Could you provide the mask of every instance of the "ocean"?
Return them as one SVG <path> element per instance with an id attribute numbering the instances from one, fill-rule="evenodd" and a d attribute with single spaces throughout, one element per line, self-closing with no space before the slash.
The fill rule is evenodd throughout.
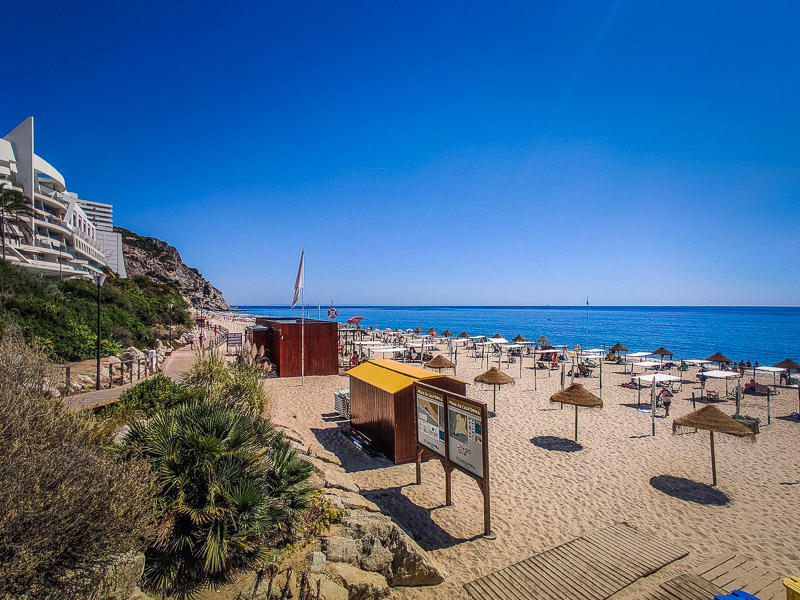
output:
<path id="1" fill-rule="evenodd" d="M 448 329 L 456 335 L 463 331 L 473 335 L 491 336 L 498 333 L 510 340 L 519 334 L 531 341 L 545 335 L 553 344 L 579 344 L 585 348 L 601 348 L 620 342 L 632 351 L 650 351 L 662 346 L 673 352 L 676 359 L 698 359 L 720 351 L 730 359 L 758 361 L 763 365 L 771 365 L 786 358 L 800 359 L 800 307 L 587 307 L 583 307 L 401 306 L 337 306 L 337 321 L 342 322 L 353 316 L 364 316 L 361 327 L 434 329 L 438 332 Z M 300 308 L 290 309 L 285 306 L 240 306 L 246 313 L 279 317 L 300 317 Z M 320 311 L 315 307 L 307 307 L 307 317 L 327 319 L 327 306 L 322 306 Z"/>

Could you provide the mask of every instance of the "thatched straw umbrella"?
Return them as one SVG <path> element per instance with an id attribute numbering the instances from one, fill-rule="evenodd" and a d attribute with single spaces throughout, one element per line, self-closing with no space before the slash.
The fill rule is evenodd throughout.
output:
<path id="1" fill-rule="evenodd" d="M 565 389 L 555 394 L 550 398 L 551 402 L 555 402 L 565 404 L 571 404 L 575 406 L 575 440 L 577 443 L 578 435 L 578 407 L 596 408 L 600 408 L 603 404 L 602 400 L 587 390 L 580 383 L 574 383 Z"/>
<path id="2" fill-rule="evenodd" d="M 617 353 L 621 351 L 627 352 L 628 348 L 618 342 L 618 343 L 613 346 L 609 348 L 609 351 Z"/>
<path id="3" fill-rule="evenodd" d="M 525 337 L 520 334 L 521 335 L 517 335 L 512 341 L 515 343 L 527 342 L 528 341 Z"/>
<path id="4" fill-rule="evenodd" d="M 754 442 L 755 436 L 752 430 L 737 420 L 726 415 L 714 406 L 709 405 L 673 421 L 673 434 L 683 431 L 698 429 L 708 430 L 710 434 L 710 442 L 712 473 L 712 486 L 717 484 L 714 439 L 714 432 L 718 432 L 749 439 Z"/>
<path id="5" fill-rule="evenodd" d="M 469 338 L 470 336 L 469 332 L 463 331 L 457 336 L 457 338 L 462 339 Z"/>
<path id="6" fill-rule="evenodd" d="M 534 341 L 536 342 L 534 343 L 541 344 L 550 344 L 549 340 L 545 337 L 543 336 Z"/>
<path id="7" fill-rule="evenodd" d="M 450 368 L 455 369 L 455 364 L 446 358 L 442 355 L 437 355 L 436 357 L 424 364 L 426 367 L 437 370 L 437 372 L 441 372 L 441 368 L 442 369 Z"/>
<path id="8" fill-rule="evenodd" d="M 423 332 L 423 329 L 419 327 L 418 327 L 413 330 L 414 332 L 414 333 L 418 334 Z"/>
<path id="9" fill-rule="evenodd" d="M 732 362 L 730 359 L 718 352 L 705 359 L 705 360 L 719 363 L 720 369 L 723 369 L 723 363 L 728 364 Z"/>
<path id="10" fill-rule="evenodd" d="M 661 361 L 663 361 L 663 357 L 667 355 L 668 355 L 672 358 L 673 357 L 673 353 L 663 347 L 659 347 L 659 348 L 653 351 L 652 350 L 652 354 L 658 355 L 661 357 Z"/>
<path id="11" fill-rule="evenodd" d="M 493 389 L 493 412 L 496 412 L 496 391 L 498 386 L 514 383 L 514 379 L 501 371 L 494 366 L 487 371 L 475 377 L 474 382 L 492 385 Z"/>
<path id="12" fill-rule="evenodd" d="M 437 331 L 433 328 L 432 328 L 428 330 L 427 333 L 432 336 L 436 336 Z"/>
<path id="13" fill-rule="evenodd" d="M 786 369 L 790 372 L 794 370 L 800 371 L 800 364 L 791 359 L 788 358 L 774 365 L 774 367 Z M 798 385 L 798 411 L 800 414 L 800 385 Z"/>
<path id="14" fill-rule="evenodd" d="M 445 329 L 442 333 L 441 335 L 444 337 L 448 337 L 453 335 L 451 331 L 449 329 Z"/>

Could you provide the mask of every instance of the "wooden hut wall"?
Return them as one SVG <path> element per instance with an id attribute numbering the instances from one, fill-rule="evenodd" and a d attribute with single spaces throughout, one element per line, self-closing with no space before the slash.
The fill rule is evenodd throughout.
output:
<path id="1" fill-rule="evenodd" d="M 270 338 L 270 355 L 275 358 L 270 360 L 276 365 L 279 377 L 299 377 L 302 373 L 301 357 L 303 346 L 303 334 L 305 337 L 305 375 L 338 375 L 338 324 L 315 321 L 306 322 L 304 335 L 302 324 L 270 321 L 258 318 L 257 323 L 272 328 Z"/>
<path id="2" fill-rule="evenodd" d="M 361 432 L 372 440 L 374 446 L 393 461 L 395 457 L 395 426 L 394 417 L 395 399 L 393 395 L 358 379 L 350 376 L 351 414 L 351 423 L 354 428 Z"/>

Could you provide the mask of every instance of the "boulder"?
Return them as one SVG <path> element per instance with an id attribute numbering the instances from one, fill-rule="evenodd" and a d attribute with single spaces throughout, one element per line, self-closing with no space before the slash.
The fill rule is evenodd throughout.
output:
<path id="1" fill-rule="evenodd" d="M 77 380 L 81 383 L 88 386 L 89 385 L 93 385 L 97 382 L 95 382 L 95 378 L 88 375 L 78 375 Z"/>
<path id="2" fill-rule="evenodd" d="M 335 536 L 326 539 L 323 551 L 328 560 L 332 562 L 353 563 L 357 562 L 360 546 L 359 542 L 351 538 L 346 538 Z"/>
<path id="3" fill-rule="evenodd" d="M 309 570 L 313 573 L 321 573 L 324 571 L 326 564 L 326 558 L 324 553 L 320 552 L 313 552 L 308 555 Z"/>
<path id="4" fill-rule="evenodd" d="M 349 593 L 347 589 L 326 578 L 322 578 L 320 586 L 320 598 L 327 600 L 349 600 Z M 316 585 L 315 581 L 312 590 L 316 593 Z"/>
<path id="5" fill-rule="evenodd" d="M 145 354 L 138 349 L 132 346 L 130 346 L 124 350 L 120 357 L 123 361 L 141 359 L 145 358 Z"/>
<path id="6" fill-rule="evenodd" d="M 384 577 L 376 573 L 368 572 L 363 571 L 349 564 L 336 565 L 335 572 L 341 578 L 343 586 L 348 590 L 349 594 L 348 596 L 349 600 L 378 600 L 385 598 L 389 595 L 389 589 L 386 584 Z"/>
<path id="7" fill-rule="evenodd" d="M 393 561 L 393 554 L 386 549 L 376 537 L 367 534 L 362 540 L 361 548 L 358 555 L 358 563 L 363 570 L 383 573 L 390 567 Z"/>
<path id="8" fill-rule="evenodd" d="M 414 586 L 435 585 L 444 582 L 445 574 L 432 563 L 423 549 L 392 521 L 382 514 L 375 514 L 362 511 L 352 511 L 344 522 L 344 535 L 351 538 L 363 540 L 369 536 L 375 537 L 392 556 L 392 562 L 387 575 L 387 580 L 390 586 Z"/>
<path id="9" fill-rule="evenodd" d="M 326 450 L 317 442 L 312 442 L 308 447 L 306 454 L 314 457 L 324 462 L 336 465 L 341 467 L 341 462 L 336 455 Z"/>
<path id="10" fill-rule="evenodd" d="M 329 488 L 341 489 L 343 490 L 358 493 L 360 488 L 357 485 L 348 474 L 331 470 L 327 470 L 322 473 L 324 480 L 324 487 Z"/>
<path id="11" fill-rule="evenodd" d="M 328 497 L 335 496 L 342 507 L 352 510 L 361 510 L 376 513 L 381 512 L 379 507 L 369 500 L 359 494 L 342 490 L 325 490 Z"/>

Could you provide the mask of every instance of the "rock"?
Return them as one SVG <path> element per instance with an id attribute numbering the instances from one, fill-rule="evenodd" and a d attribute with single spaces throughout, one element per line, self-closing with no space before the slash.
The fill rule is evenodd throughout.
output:
<path id="1" fill-rule="evenodd" d="M 95 384 L 95 378 L 92 377 L 88 375 L 79 375 L 77 378 L 78 381 L 86 385 L 90 385 Z"/>
<path id="2" fill-rule="evenodd" d="M 132 594 L 132 595 L 127 598 L 127 600 L 156 600 L 153 597 L 148 595 L 143 592 L 137 587 Z"/>
<path id="3" fill-rule="evenodd" d="M 342 490 L 329 490 L 325 490 L 327 497 L 336 497 L 341 508 L 342 507 L 352 510 L 361 510 L 376 513 L 381 512 L 379 507 L 369 500 L 359 494 Z"/>
<path id="4" fill-rule="evenodd" d="M 324 553 L 320 552 L 313 552 L 308 555 L 309 568 L 312 573 L 321 573 L 324 571 L 326 564 L 326 558 Z"/>
<path id="5" fill-rule="evenodd" d="M 143 553 L 129 553 L 116 556 L 114 561 L 106 570 L 104 574 L 105 589 L 110 591 L 104 597 L 108 600 L 129 600 L 139 590 L 138 585 L 144 569 L 145 558 Z"/>
<path id="6" fill-rule="evenodd" d="M 134 360 L 141 359 L 145 358 L 145 354 L 138 349 L 132 346 L 126 348 L 121 355 L 121 360 Z"/>
<path id="7" fill-rule="evenodd" d="M 362 571 L 357 568 L 347 564 L 336 565 L 335 573 L 341 578 L 343 586 L 348 590 L 349 594 L 348 596 L 349 600 L 377 600 L 385 598 L 389 595 L 389 590 L 386 584 L 384 577 L 376 573 Z"/>
<path id="8" fill-rule="evenodd" d="M 325 555 L 330 562 L 354 563 L 357 561 L 360 548 L 359 542 L 351 538 L 346 538 L 335 536 L 326 539 L 323 550 Z"/>
<path id="9" fill-rule="evenodd" d="M 340 510 L 346 509 L 342 498 L 337 494 L 342 493 L 346 493 L 340 490 L 336 493 L 332 493 L 329 489 L 325 494 L 325 498 L 330 501 L 333 507 Z"/>
<path id="10" fill-rule="evenodd" d="M 306 454 L 322 460 L 324 462 L 333 464 L 341 467 L 341 462 L 336 455 L 326 450 L 317 442 L 312 442 L 308 447 Z"/>
<path id="11" fill-rule="evenodd" d="M 393 561 L 393 554 L 386 549 L 376 537 L 369 535 L 362 539 L 362 545 L 358 557 L 358 563 L 363 570 L 383 573 L 390 567 Z"/>
<path id="12" fill-rule="evenodd" d="M 344 533 L 347 537 L 358 539 L 374 536 L 393 557 L 387 580 L 391 586 L 413 586 L 436 585 L 444 581 L 445 575 L 432 563 L 423 549 L 391 520 L 381 514 L 374 514 L 355 510 L 346 517 Z"/>
<path id="13" fill-rule="evenodd" d="M 355 483 L 350 476 L 343 472 L 336 472 L 331 470 L 327 470 L 322 473 L 324 480 L 324 487 L 329 488 L 334 488 L 357 493 L 359 491 L 359 487 Z"/>
<path id="14" fill-rule="evenodd" d="M 349 593 L 347 589 L 326 578 L 322 578 L 320 586 L 320 598 L 327 600 L 349 600 Z M 316 582 L 313 583 L 312 589 L 316 594 Z"/>

